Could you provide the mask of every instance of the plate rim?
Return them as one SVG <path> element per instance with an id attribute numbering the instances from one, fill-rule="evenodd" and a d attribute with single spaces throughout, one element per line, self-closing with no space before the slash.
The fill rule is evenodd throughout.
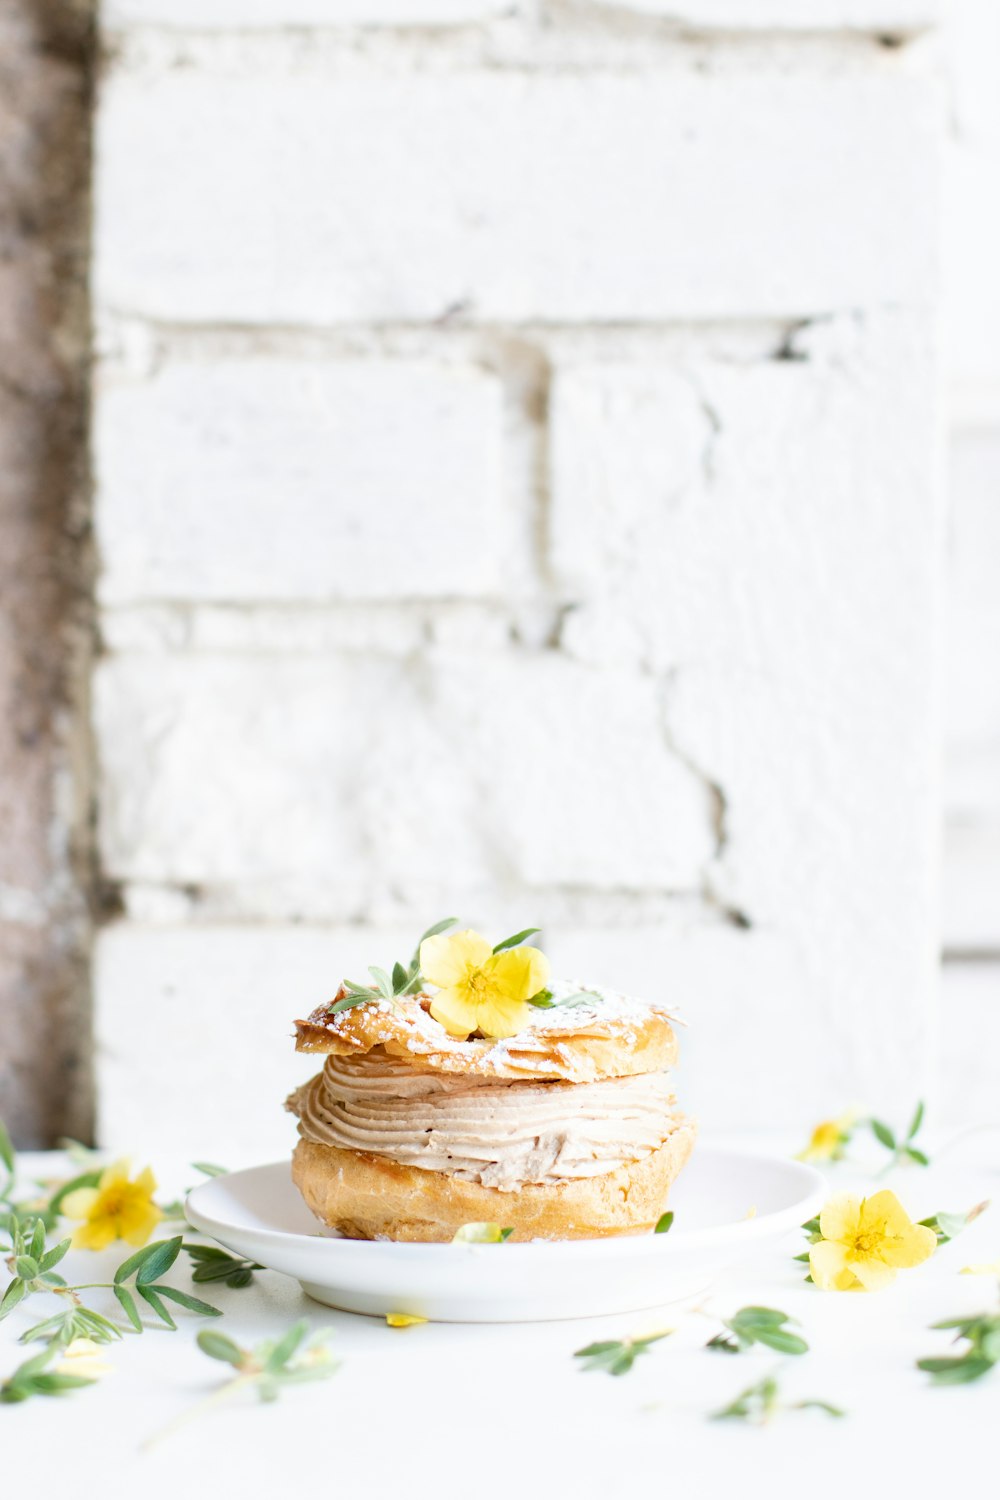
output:
<path id="1" fill-rule="evenodd" d="M 667 1234 L 646 1233 L 577 1239 L 511 1242 L 505 1246 L 504 1261 L 557 1254 L 583 1260 L 625 1255 L 631 1258 L 673 1254 L 772 1237 L 795 1229 L 818 1212 L 828 1196 L 827 1182 L 812 1164 L 763 1152 L 706 1144 L 696 1148 L 697 1154 L 768 1167 L 779 1166 L 798 1175 L 803 1193 L 793 1204 L 770 1212 L 698 1230 L 673 1229 Z M 415 1262 L 435 1259 L 458 1250 L 480 1252 L 489 1247 L 473 1244 L 455 1246 L 452 1242 L 398 1242 L 386 1240 L 356 1240 L 260 1226 L 244 1226 L 200 1208 L 198 1200 L 218 1193 L 225 1181 L 278 1170 L 290 1174 L 291 1157 L 245 1167 L 194 1186 L 185 1197 L 185 1212 L 191 1225 L 198 1231 L 225 1244 L 227 1232 L 250 1234 L 277 1248 L 321 1244 L 334 1247 L 339 1257 L 377 1254 Z"/>

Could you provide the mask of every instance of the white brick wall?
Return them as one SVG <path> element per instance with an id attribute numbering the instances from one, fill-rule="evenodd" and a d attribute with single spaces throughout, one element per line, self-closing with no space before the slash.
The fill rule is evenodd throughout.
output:
<path id="1" fill-rule="evenodd" d="M 674 999 L 691 1019 L 687 1093 L 707 1125 L 795 1121 L 857 1097 L 901 1113 L 927 1079 L 934 983 L 936 569 L 941 535 L 934 369 L 937 89 L 922 51 L 853 38 L 690 41 L 605 6 L 483 18 L 490 6 L 427 4 L 425 32 L 358 40 L 347 5 L 280 19 L 321 27 L 302 51 L 263 3 L 201 6 L 197 17 L 144 0 L 118 0 L 105 14 L 121 42 L 103 89 L 97 143 L 95 284 L 102 353 L 94 418 L 103 661 L 94 684 L 102 867 L 125 909 L 100 939 L 97 982 L 106 1139 L 128 1136 L 153 1088 L 185 1097 L 191 1147 L 204 1154 L 232 1108 L 256 1100 L 240 1150 L 284 1150 L 280 1092 L 298 1076 L 284 1030 L 353 968 L 402 955 L 420 927 L 448 909 L 499 927 L 539 921 L 559 968 Z M 799 28 L 802 16 L 777 2 L 748 14 L 722 2 L 671 9 L 681 28 Z M 921 27 L 922 5 L 816 5 L 810 31 Z M 141 1018 L 164 1014 L 154 1058 Z M 396 21 L 388 3 L 365 19 Z"/>
<path id="2" fill-rule="evenodd" d="M 443 76 L 391 72 L 337 78 L 183 70 L 113 74 L 106 87 L 97 138 L 96 289 L 102 304 L 160 319 L 296 323 L 429 321 L 456 314 L 475 320 L 586 322 L 804 315 L 833 308 L 923 301 L 932 295 L 935 199 L 928 168 L 940 119 L 925 82 L 905 76 L 705 77 L 670 72 L 578 77 L 463 70 Z"/>
<path id="3" fill-rule="evenodd" d="M 418 361 L 314 362 L 257 359 L 203 364 L 180 361 L 163 366 L 150 380 L 107 383 L 97 404 L 95 444 L 102 599 L 111 604 L 154 599 L 303 602 L 328 600 L 496 595 L 501 583 L 501 393 L 497 379 L 474 369 L 448 369 Z"/>

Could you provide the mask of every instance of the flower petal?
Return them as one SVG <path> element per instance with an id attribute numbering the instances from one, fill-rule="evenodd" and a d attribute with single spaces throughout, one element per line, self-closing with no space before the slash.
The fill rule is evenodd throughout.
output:
<path id="1" fill-rule="evenodd" d="M 162 1211 L 153 1204 L 145 1200 L 127 1203 L 123 1208 L 118 1219 L 118 1236 L 137 1249 L 147 1243 L 163 1216 Z"/>
<path id="2" fill-rule="evenodd" d="M 538 949 L 523 945 L 489 957 L 483 966 L 489 978 L 491 987 L 500 991 L 505 998 L 517 1001 L 526 1001 L 546 986 L 550 972 L 548 958 Z"/>
<path id="3" fill-rule="evenodd" d="M 455 933 L 438 935 L 425 940 L 420 947 L 420 967 L 423 974 L 431 983 L 445 989 L 459 986 L 467 977 L 470 969 L 480 969 L 492 955 L 492 947 L 482 935 L 470 929 Z"/>
<path id="4" fill-rule="evenodd" d="M 911 1226 L 911 1220 L 897 1197 L 891 1190 L 884 1189 L 863 1200 L 861 1205 L 860 1218 L 862 1231 L 875 1231 L 891 1237 L 902 1233 Z"/>
<path id="5" fill-rule="evenodd" d="M 866 1291 L 875 1291 L 883 1289 L 895 1279 L 897 1273 L 895 1268 L 877 1256 L 862 1256 L 849 1259 L 847 1266 Z"/>
<path id="6" fill-rule="evenodd" d="M 104 1169 L 99 1180 L 99 1187 L 101 1192 L 111 1186 L 122 1186 L 127 1184 L 129 1180 L 130 1164 L 130 1158 L 121 1158 Z"/>
<path id="7" fill-rule="evenodd" d="M 106 1219 L 97 1219 L 91 1222 L 84 1223 L 75 1230 L 72 1236 L 72 1247 L 76 1249 L 103 1250 L 117 1238 L 113 1221 Z"/>
<path id="8" fill-rule="evenodd" d="M 477 1005 L 476 1012 L 478 1029 L 487 1037 L 501 1039 L 513 1036 L 531 1023 L 531 1008 L 525 1001 L 505 999 L 501 996 L 492 994 Z"/>
<path id="9" fill-rule="evenodd" d="M 466 1000 L 464 993 L 459 993 L 452 989 L 441 989 L 431 998 L 430 1013 L 434 1019 L 438 1021 L 453 1038 L 465 1040 L 479 1025 L 477 1008 Z"/>
<path id="10" fill-rule="evenodd" d="M 846 1269 L 846 1248 L 838 1242 L 822 1241 L 813 1245 L 810 1249 L 809 1256 L 810 1272 L 816 1285 L 823 1290 L 842 1290 L 850 1286 L 854 1278 Z"/>
<path id="11" fill-rule="evenodd" d="M 903 1232 L 887 1240 L 882 1247 L 882 1256 L 886 1263 L 893 1267 L 911 1268 L 923 1263 L 933 1254 L 937 1247 L 937 1238 L 933 1230 L 926 1226 L 910 1224 Z"/>
<path id="12" fill-rule="evenodd" d="M 156 1180 L 151 1168 L 147 1166 L 135 1179 L 134 1187 L 148 1197 L 152 1197 L 156 1190 L 157 1184 Z"/>
<path id="13" fill-rule="evenodd" d="M 63 1199 L 59 1211 L 63 1216 L 73 1219 L 88 1219 L 99 1197 L 99 1189 L 90 1187 L 81 1187 L 66 1195 Z"/>
<path id="14" fill-rule="evenodd" d="M 844 1193 L 832 1197 L 822 1210 L 820 1217 L 820 1231 L 824 1240 L 845 1241 L 853 1237 L 858 1228 L 862 1204 L 860 1199 L 850 1194 Z"/>

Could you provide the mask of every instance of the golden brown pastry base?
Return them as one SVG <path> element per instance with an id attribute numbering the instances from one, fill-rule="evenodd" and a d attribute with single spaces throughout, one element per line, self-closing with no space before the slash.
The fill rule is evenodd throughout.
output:
<path id="1" fill-rule="evenodd" d="M 684 1120 L 659 1149 L 640 1161 L 601 1176 L 554 1185 L 527 1185 L 511 1193 L 445 1174 L 392 1162 L 384 1158 L 300 1139 L 292 1156 L 292 1177 L 311 1211 L 324 1223 L 349 1238 L 437 1242 L 450 1241 L 459 1227 L 471 1222 L 492 1222 L 515 1229 L 515 1240 L 594 1238 L 651 1231 L 665 1209 L 670 1187 L 690 1155 L 696 1134 L 694 1125 Z"/>

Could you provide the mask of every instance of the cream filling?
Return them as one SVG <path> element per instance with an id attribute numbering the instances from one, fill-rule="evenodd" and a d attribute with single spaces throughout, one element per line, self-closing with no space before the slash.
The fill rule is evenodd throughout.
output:
<path id="1" fill-rule="evenodd" d="M 590 1083 L 513 1081 L 465 1075 L 418 1072 L 401 1060 L 371 1053 L 353 1060 L 328 1056 L 324 1069 L 289 1098 L 288 1107 L 300 1117 L 299 1133 L 308 1141 L 381 1155 L 399 1163 L 449 1174 L 512 1192 L 525 1184 L 552 1184 L 602 1175 L 647 1156 L 666 1140 L 678 1123 L 671 1079 L 666 1073 L 636 1075 Z"/>

